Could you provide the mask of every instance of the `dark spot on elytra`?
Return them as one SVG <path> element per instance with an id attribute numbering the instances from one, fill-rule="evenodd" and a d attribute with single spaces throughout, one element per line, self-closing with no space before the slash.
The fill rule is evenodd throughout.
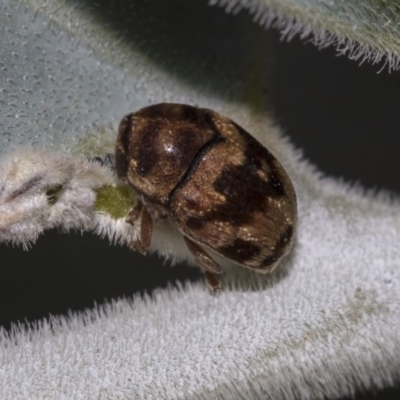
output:
<path id="1" fill-rule="evenodd" d="M 267 209 L 267 199 L 271 197 L 275 198 L 279 194 L 270 182 L 263 181 L 257 173 L 257 169 L 253 162 L 247 158 L 245 164 L 238 166 L 226 166 L 214 184 L 214 189 L 219 193 L 225 196 L 225 203 L 215 208 L 207 217 L 213 219 L 228 221 L 237 227 L 250 222 L 255 211 L 266 213 Z"/>
<path id="2" fill-rule="evenodd" d="M 258 169 L 262 169 L 262 164 L 261 160 L 266 161 L 271 171 L 268 174 L 269 182 L 273 190 L 271 190 L 271 196 L 274 191 L 274 197 L 283 196 L 285 195 L 285 191 L 281 180 L 279 176 L 280 174 L 280 168 L 279 164 L 276 159 L 268 149 L 267 149 L 245 130 L 237 124 L 233 122 L 237 130 L 242 136 L 245 140 L 247 149 L 246 150 L 246 157 L 249 162 L 253 164 Z"/>
<path id="3" fill-rule="evenodd" d="M 293 234 L 293 226 L 289 225 L 285 230 L 281 236 L 276 244 L 273 254 L 267 257 L 262 261 L 261 266 L 263 268 L 267 268 L 272 265 L 276 263 L 283 255 L 288 244 L 292 238 Z"/>
<path id="4" fill-rule="evenodd" d="M 256 257 L 261 251 L 259 247 L 251 242 L 247 241 L 237 238 L 232 244 L 225 246 L 217 248 L 216 251 L 221 254 L 228 258 L 236 261 L 240 263 L 243 263 Z"/>
<path id="5" fill-rule="evenodd" d="M 203 110 L 192 106 L 184 106 L 180 105 L 179 112 L 179 117 L 195 125 L 201 124 L 205 124 L 206 120 L 205 119 L 205 114 Z"/>
<path id="6" fill-rule="evenodd" d="M 253 217 L 255 212 L 267 213 L 268 203 L 267 198 L 275 198 L 284 195 L 284 188 L 280 180 L 272 173 L 269 175 L 274 175 L 267 182 L 260 177 L 257 173 L 258 169 L 249 155 L 243 165 L 226 166 L 213 184 L 215 191 L 221 194 L 225 197 L 225 202 L 215 207 L 198 221 L 193 221 L 197 218 L 191 218 L 190 223 L 194 229 L 199 229 L 203 227 L 206 222 L 215 220 L 228 222 L 234 226 L 241 226 L 250 223 Z"/>
<path id="7" fill-rule="evenodd" d="M 274 197 L 284 196 L 286 194 L 285 193 L 282 181 L 281 180 L 277 174 L 273 172 L 272 172 L 268 174 L 269 183 L 271 187 L 271 189 L 273 189 L 275 193 L 275 195 Z"/>
<path id="8" fill-rule="evenodd" d="M 273 255 L 265 257 L 261 264 L 262 269 L 269 269 L 267 268 L 273 265 L 281 258 L 281 254 L 275 254 Z"/>
<path id="9" fill-rule="evenodd" d="M 254 162 L 258 163 L 258 160 L 264 160 L 270 165 L 274 165 L 276 161 L 275 157 L 273 156 L 271 152 L 267 149 L 251 135 L 244 129 L 239 125 L 232 120 L 232 123 L 245 140 L 247 147 L 247 153 L 253 158 Z"/>
<path id="10" fill-rule="evenodd" d="M 158 162 L 158 153 L 157 149 L 159 132 L 161 127 L 159 121 L 151 119 L 145 125 L 141 127 L 140 135 L 142 136 L 140 148 L 138 150 L 137 167 L 137 171 L 138 175 L 143 176 L 148 175 Z"/>
<path id="11" fill-rule="evenodd" d="M 280 249 L 284 250 L 288 244 L 291 240 L 293 235 L 293 226 L 291 225 L 289 225 L 280 237 L 276 245 L 276 250 Z"/>
<path id="12" fill-rule="evenodd" d="M 203 228 L 203 227 L 207 222 L 207 220 L 202 218 L 190 217 L 184 222 L 189 229 L 196 230 Z"/>
<path id="13" fill-rule="evenodd" d="M 213 184 L 215 191 L 221 194 L 225 197 L 224 203 L 216 206 L 204 216 L 197 218 L 191 217 L 189 222 L 192 229 L 201 229 L 208 221 L 224 221 L 237 227 L 247 224 L 251 224 L 255 212 L 260 212 L 264 214 L 268 213 L 268 199 L 272 198 L 276 199 L 285 196 L 285 189 L 284 184 L 280 178 L 280 167 L 273 155 L 248 133 L 238 125 L 234 124 L 240 134 L 244 137 L 246 144 L 245 158 L 242 165 L 227 165 L 222 169 L 221 173 Z M 213 145 L 218 144 L 218 141 L 224 140 L 218 132 L 213 120 L 212 115 L 207 114 L 210 126 L 216 133 Z M 268 179 L 264 180 L 259 174 L 265 164 L 268 165 L 267 175 Z"/>

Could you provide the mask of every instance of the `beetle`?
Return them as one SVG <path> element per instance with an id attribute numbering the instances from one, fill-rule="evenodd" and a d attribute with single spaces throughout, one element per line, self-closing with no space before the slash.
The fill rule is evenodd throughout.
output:
<path id="1" fill-rule="evenodd" d="M 199 266 L 205 274 L 211 290 L 220 286 L 217 274 L 221 274 L 221 267 L 209 253 L 209 249 L 240 265 L 262 273 L 270 272 L 291 249 L 296 228 L 297 214 L 297 204 L 295 190 L 287 174 L 275 157 L 262 145 L 246 131 L 232 120 L 212 110 L 183 104 L 161 103 L 143 108 L 124 117 L 119 125 L 115 156 L 117 176 L 126 181 L 138 193 L 140 200 L 130 211 L 126 221 L 132 224 L 140 218 L 140 239 L 130 244 L 132 249 L 144 252 L 150 247 L 154 223 L 166 217 L 172 218 Z"/>

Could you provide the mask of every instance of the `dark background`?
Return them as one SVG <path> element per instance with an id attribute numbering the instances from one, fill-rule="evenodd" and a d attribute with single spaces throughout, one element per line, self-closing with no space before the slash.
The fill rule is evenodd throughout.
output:
<path id="1" fill-rule="evenodd" d="M 304 150 L 304 156 L 326 174 L 358 182 L 369 188 L 384 188 L 396 192 L 400 191 L 400 181 L 395 173 L 398 169 L 400 111 L 400 73 L 389 74 L 387 70 L 367 63 L 361 65 L 342 56 L 338 57 L 334 49 L 330 48 L 320 51 L 314 46 L 295 39 L 288 43 L 280 41 L 278 32 L 270 31 L 275 56 L 273 86 L 268 86 L 266 92 L 272 103 L 277 121 L 295 145 Z M 13 321 L 32 321 L 53 315 L 66 314 L 68 310 L 77 311 L 93 307 L 94 302 L 101 303 L 119 297 L 147 292 L 181 281 L 202 279 L 199 270 L 182 265 L 171 267 L 155 256 L 146 258 L 119 246 L 110 246 L 107 241 L 90 234 L 62 234 L 52 230 L 42 237 L 28 252 L 0 244 L 0 325 L 8 329 Z M 183 21 L 185 36 L 181 35 L 182 26 L 173 23 L 169 24 L 167 11 L 161 9 L 156 16 L 164 21 L 163 25 L 153 29 L 163 29 L 161 39 L 154 46 L 164 50 L 172 46 L 183 54 L 190 53 L 193 42 L 206 49 L 209 44 L 201 44 L 197 36 L 198 17 Z M 206 7 L 205 1 L 195 1 L 193 6 L 233 36 L 238 35 L 236 18 L 246 19 L 251 24 L 249 16 L 244 11 L 234 18 L 219 10 Z M 136 24 L 132 36 L 137 40 L 142 35 L 141 28 L 149 29 L 150 22 L 145 16 L 155 12 L 148 1 L 137 1 L 135 7 L 141 24 Z M 99 2 L 100 7 L 111 7 L 107 14 L 99 13 L 99 18 L 115 21 L 118 12 L 117 2 Z M 388 390 L 379 393 L 377 397 L 370 393 L 357 398 L 395 399 L 400 397 L 400 391 Z M 200 81 L 213 69 L 205 64 L 196 78 Z M 225 56 L 216 54 L 215 65 L 228 67 Z M 251 29 L 262 35 L 268 34 L 255 24 Z M 154 61 L 163 56 L 161 52 L 154 51 Z M 222 33 L 216 29 L 210 36 L 217 35 Z M 163 65 L 169 69 L 168 59 Z M 236 49 L 232 46 L 227 55 Z M 173 67 L 178 71 L 184 66 Z"/>

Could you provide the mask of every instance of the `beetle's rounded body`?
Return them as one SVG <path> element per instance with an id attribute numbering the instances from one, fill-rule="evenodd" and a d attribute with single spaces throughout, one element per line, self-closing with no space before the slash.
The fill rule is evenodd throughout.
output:
<path id="1" fill-rule="evenodd" d="M 289 177 L 273 155 L 246 131 L 231 120 L 213 111 L 186 105 L 161 103 L 147 107 L 125 117 L 120 124 L 116 150 L 116 166 L 119 177 L 126 178 L 129 183 L 143 198 L 143 203 L 154 220 L 169 215 L 173 218 L 182 234 L 197 244 L 205 246 L 235 262 L 261 272 L 270 272 L 291 248 L 297 219 L 296 195 Z"/>

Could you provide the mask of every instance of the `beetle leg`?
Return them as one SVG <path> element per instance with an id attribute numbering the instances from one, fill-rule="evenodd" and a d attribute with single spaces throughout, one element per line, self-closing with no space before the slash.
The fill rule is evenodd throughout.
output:
<path id="1" fill-rule="evenodd" d="M 153 227 L 153 220 L 151 216 L 146 207 L 143 207 L 143 209 L 141 215 L 141 243 L 145 251 L 147 251 L 150 247 L 152 237 Z"/>
<path id="2" fill-rule="evenodd" d="M 213 291 L 215 291 L 221 287 L 221 285 L 219 280 L 216 274 L 206 271 L 204 272 L 209 288 Z"/>
<path id="3" fill-rule="evenodd" d="M 203 248 L 184 235 L 185 241 L 189 249 L 195 258 L 197 263 L 200 268 L 205 274 L 209 287 L 213 290 L 220 288 L 220 283 L 218 278 L 216 274 L 221 274 L 221 269 L 220 265 L 213 260 L 206 252 Z"/>
<path id="4" fill-rule="evenodd" d="M 143 205 L 139 200 L 132 208 L 129 212 L 127 217 L 126 222 L 132 225 L 134 225 L 135 221 L 139 218 L 142 212 L 143 208 Z"/>
<path id="5" fill-rule="evenodd" d="M 142 254 L 146 254 L 150 246 L 151 242 L 153 227 L 153 221 L 148 211 L 140 201 L 131 210 L 128 215 L 127 222 L 133 225 L 136 220 L 141 216 L 140 227 L 140 239 L 136 241 L 130 242 L 129 247 L 133 250 L 139 252 Z"/>

